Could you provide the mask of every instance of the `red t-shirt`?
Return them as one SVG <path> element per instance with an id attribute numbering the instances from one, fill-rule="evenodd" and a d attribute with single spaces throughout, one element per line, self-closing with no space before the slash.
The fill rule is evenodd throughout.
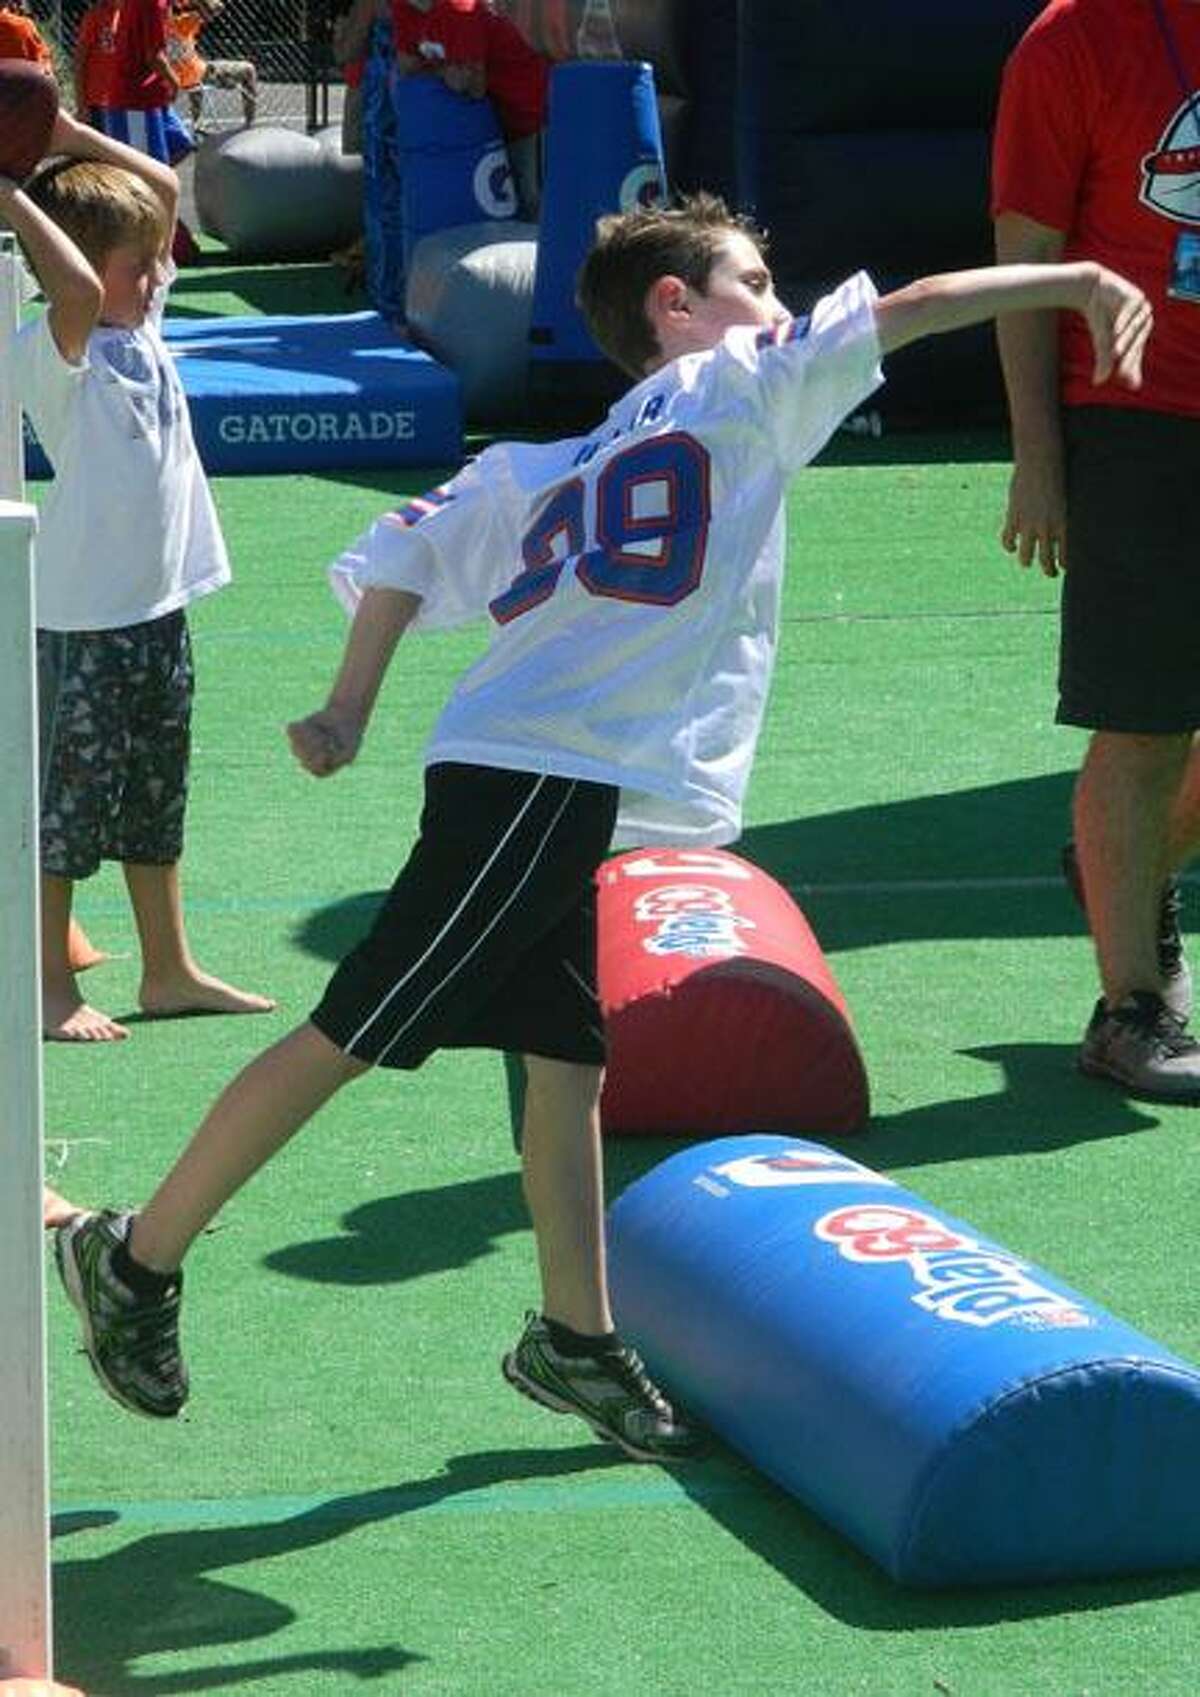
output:
<path id="1" fill-rule="evenodd" d="M 119 14 L 119 0 L 99 0 L 84 13 L 80 23 L 76 43 L 76 54 L 82 76 L 82 101 L 87 108 L 103 108 L 116 106 L 116 37 Z"/>
<path id="2" fill-rule="evenodd" d="M 483 64 L 487 93 L 495 105 L 504 134 L 516 140 L 542 128 L 545 118 L 548 69 L 545 59 L 531 48 L 514 25 L 475 0 L 437 0 L 429 12 L 422 12 L 404 0 L 392 0 L 393 45 L 397 54 L 419 57 L 433 64 Z"/>
<path id="3" fill-rule="evenodd" d="M 486 39 L 485 72 L 487 91 L 495 102 L 503 129 L 510 138 L 517 139 L 539 132 L 545 125 L 548 89 L 549 67 L 547 60 L 530 46 L 521 31 L 509 20 L 486 7 L 482 8 Z"/>
<path id="4" fill-rule="evenodd" d="M 168 0 L 123 0 L 115 38 L 113 77 L 114 105 L 131 110 L 148 110 L 171 104 L 175 92 L 154 67 L 156 56 L 166 52 L 166 13 Z"/>
<path id="5" fill-rule="evenodd" d="M 1019 42 L 1005 69 L 994 137 L 992 213 L 1018 213 L 1066 234 L 1064 259 L 1096 259 L 1140 284 L 1151 300 L 1156 315 L 1140 390 L 1090 383 L 1093 356 L 1085 323 L 1078 313 L 1061 314 L 1062 395 L 1069 404 L 1123 405 L 1200 416 L 1200 303 L 1171 299 L 1167 292 L 1178 236 L 1187 229 L 1200 234 L 1200 5 L 1194 0 L 1162 0 L 1187 83 L 1182 86 L 1150 0 L 1052 0 Z"/>
<path id="6" fill-rule="evenodd" d="M 415 56 L 433 64 L 483 63 L 485 54 L 484 24 L 476 0 L 436 0 L 430 11 L 423 11 L 404 0 L 392 0 L 392 27 L 394 48 L 397 54 Z"/>

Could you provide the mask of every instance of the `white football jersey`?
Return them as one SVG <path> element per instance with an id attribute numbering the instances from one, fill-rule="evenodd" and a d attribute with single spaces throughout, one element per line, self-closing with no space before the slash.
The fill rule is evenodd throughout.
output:
<path id="1" fill-rule="evenodd" d="M 743 801 L 776 653 L 784 550 L 783 498 L 788 477 L 813 458 L 839 424 L 881 381 L 872 282 L 861 272 L 818 303 L 812 314 L 774 329 L 733 328 L 717 348 L 677 360 L 630 389 L 589 436 L 542 444 L 503 443 L 489 448 L 445 486 L 380 519 L 331 568 L 336 590 L 349 606 L 368 585 L 403 588 L 423 597 L 413 629 L 445 627 L 487 613 L 494 626 L 488 651 L 462 675 L 432 734 L 426 759 L 550 772 L 619 786 L 622 795 L 615 845 L 718 846 L 739 836 Z"/>

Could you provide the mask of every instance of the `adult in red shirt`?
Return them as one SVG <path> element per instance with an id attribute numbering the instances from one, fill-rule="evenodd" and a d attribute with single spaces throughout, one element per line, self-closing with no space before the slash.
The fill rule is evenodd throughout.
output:
<path id="1" fill-rule="evenodd" d="M 1157 314 L 1139 391 L 1091 383 L 1091 356 L 1064 315 L 1022 314 L 999 320 L 998 335 L 1013 433 L 1014 466 L 1003 542 L 1027 566 L 1035 559 L 1049 577 L 1064 571 L 1058 721 L 1091 731 L 1074 798 L 1074 843 L 1064 851 L 1064 867 L 1090 918 L 1102 990 L 1078 1056 L 1081 1069 L 1153 1098 L 1200 1102 L 1200 1046 L 1187 1030 L 1192 988 L 1179 934 L 1177 871 L 1200 847 L 1200 766 L 1194 740 L 1200 721 L 1200 520 L 1195 488 L 1200 465 L 1200 0 L 1051 0 L 1020 41 L 1005 69 L 994 139 L 992 205 L 998 262 L 1098 259 L 1142 285 Z"/>

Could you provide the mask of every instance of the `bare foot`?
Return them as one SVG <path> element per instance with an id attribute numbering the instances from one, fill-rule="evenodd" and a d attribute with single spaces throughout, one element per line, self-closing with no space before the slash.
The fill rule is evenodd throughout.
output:
<path id="1" fill-rule="evenodd" d="M 44 986 L 42 1001 L 42 1036 L 47 1041 L 79 1043 L 110 1042 L 125 1039 L 129 1034 L 127 1029 L 112 1018 L 83 1001 L 74 983 L 71 979 L 66 984 Z"/>
<path id="2" fill-rule="evenodd" d="M 154 983 L 144 981 L 139 994 L 139 1003 L 146 1018 L 168 1018 L 196 1014 L 245 1014 L 269 1012 L 277 1006 L 274 999 L 239 989 L 197 969 L 191 973 L 171 980 Z"/>
<path id="3" fill-rule="evenodd" d="M 43 1227 L 49 1231 L 65 1224 L 85 1211 L 62 1196 L 47 1185 L 43 1185 Z"/>
<path id="4" fill-rule="evenodd" d="M 96 947 L 78 922 L 72 918 L 69 925 L 68 936 L 68 964 L 73 972 L 82 972 L 113 958 L 109 953 Z"/>

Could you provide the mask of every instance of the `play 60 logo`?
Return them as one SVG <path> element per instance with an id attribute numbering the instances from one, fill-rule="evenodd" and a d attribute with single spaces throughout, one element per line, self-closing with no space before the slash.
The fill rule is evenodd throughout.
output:
<path id="1" fill-rule="evenodd" d="M 1009 1319 L 1040 1327 L 1083 1327 L 1095 1324 L 1094 1318 L 1068 1296 L 1051 1290 L 1026 1275 L 1027 1264 L 1005 1250 L 982 1246 L 976 1239 L 917 1209 L 881 1204 L 842 1207 L 825 1214 L 814 1226 L 815 1237 L 836 1246 L 843 1259 L 866 1266 L 905 1263 L 918 1289 L 909 1300 L 938 1318 L 984 1328 Z"/>

